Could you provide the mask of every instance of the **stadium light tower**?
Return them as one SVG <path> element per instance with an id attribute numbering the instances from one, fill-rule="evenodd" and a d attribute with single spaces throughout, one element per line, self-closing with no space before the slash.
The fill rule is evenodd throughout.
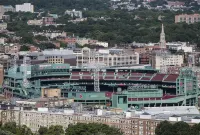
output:
<path id="1" fill-rule="evenodd" d="M 30 63 L 29 64 L 30 60 L 29 62 L 27 55 L 24 55 L 23 62 L 24 71 L 23 80 L 24 93 L 27 94 L 25 89 L 28 87 L 29 83 L 29 81 L 27 79 L 27 68 Z"/>
<path id="2" fill-rule="evenodd" d="M 99 65 L 100 67 L 98 59 L 99 58 L 99 54 L 95 55 L 95 53 L 93 58 L 95 66 L 94 71 L 94 91 L 96 92 L 100 92 L 99 78 L 99 72 L 100 68 Z M 97 61 L 96 63 L 96 59 L 97 57 Z"/>
<path id="3" fill-rule="evenodd" d="M 91 51 L 90 54 L 90 55 L 92 59 L 90 63 L 89 61 L 88 67 L 92 69 L 93 71 L 94 86 L 94 91 L 96 92 L 100 92 L 99 77 L 99 73 L 101 65 L 100 66 L 99 59 L 99 53 L 94 50 L 95 51 Z"/>
<path id="4" fill-rule="evenodd" d="M 18 67 L 17 64 L 18 55 L 16 54 L 15 53 L 14 58 L 13 67 L 15 75 L 14 80 L 14 90 L 16 86 L 16 81 L 17 67 Z M 13 88 L 12 90 L 12 99 L 13 97 Z"/>

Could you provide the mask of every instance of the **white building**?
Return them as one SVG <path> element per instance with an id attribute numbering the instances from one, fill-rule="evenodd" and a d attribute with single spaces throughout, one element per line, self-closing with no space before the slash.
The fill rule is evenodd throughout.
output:
<path id="1" fill-rule="evenodd" d="M 0 44 L 4 44 L 5 43 L 5 39 L 4 38 L 0 38 Z"/>
<path id="2" fill-rule="evenodd" d="M 96 45 L 103 46 L 104 47 L 108 47 L 108 43 L 106 42 L 97 42 Z"/>
<path id="3" fill-rule="evenodd" d="M 193 52 L 193 48 L 192 47 L 184 46 L 170 46 L 169 49 L 176 50 L 177 51 L 182 50 L 186 53 L 191 52 Z"/>
<path id="4" fill-rule="evenodd" d="M 57 32 L 59 31 L 52 32 L 48 31 L 50 32 L 47 31 L 47 32 L 34 33 L 33 32 L 34 36 L 40 35 L 45 36 L 52 39 L 58 37 L 66 37 L 67 36 L 66 32 Z"/>
<path id="5" fill-rule="evenodd" d="M 113 66 L 121 66 L 134 65 L 139 64 L 139 53 L 135 52 L 126 52 L 122 49 L 114 50 L 103 49 L 98 51 L 90 49 L 86 47 L 85 47 L 80 51 L 82 52 L 76 53 L 77 59 L 77 66 L 80 67 L 89 66 L 87 65 L 93 62 L 94 62 L 94 53 L 96 58 L 95 62 L 101 63 L 102 64 L 106 66 L 112 67 Z"/>
<path id="6" fill-rule="evenodd" d="M 0 30 L 4 30 L 7 29 L 7 23 L 0 23 Z"/>
<path id="7" fill-rule="evenodd" d="M 187 53 L 188 52 L 192 52 L 193 51 L 193 47 L 189 46 L 188 47 L 186 42 L 169 42 L 167 43 L 166 44 L 167 48 L 173 50 L 177 51 L 182 50 Z"/>
<path id="8" fill-rule="evenodd" d="M 89 39 L 83 38 L 77 38 L 76 42 L 80 45 L 82 46 L 86 44 L 89 44 Z"/>
<path id="9" fill-rule="evenodd" d="M 163 67 L 168 66 L 179 66 L 181 67 L 183 63 L 183 55 L 176 55 L 168 54 L 164 55 L 160 54 L 156 54 L 152 56 L 152 67 L 159 70 Z"/>
<path id="10" fill-rule="evenodd" d="M 29 12 L 33 13 L 34 11 L 34 7 L 35 6 L 31 5 L 31 3 L 25 3 L 21 5 L 16 5 L 16 12 L 21 12 L 19 11 L 24 12 Z"/>
<path id="11" fill-rule="evenodd" d="M 43 24 L 42 20 L 28 20 L 27 24 L 30 25 L 37 25 L 41 26 Z"/>
<path id="12" fill-rule="evenodd" d="M 82 11 L 77 11 L 74 9 L 72 10 L 67 10 L 66 9 L 65 14 L 71 15 L 69 16 L 74 17 L 82 18 Z"/>

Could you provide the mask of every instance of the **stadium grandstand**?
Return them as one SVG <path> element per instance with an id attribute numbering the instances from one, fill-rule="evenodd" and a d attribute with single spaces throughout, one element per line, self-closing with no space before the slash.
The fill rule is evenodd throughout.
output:
<path id="1" fill-rule="evenodd" d="M 68 64 L 40 64 L 36 65 L 28 65 L 25 70 L 24 65 L 17 67 L 16 71 L 12 68 L 5 72 L 3 87 L 3 93 L 9 97 L 30 98 L 37 98 L 41 96 L 41 88 L 57 88 L 61 89 L 61 93 L 62 97 L 73 98 L 75 102 L 81 102 L 85 104 L 99 104 L 116 107 L 122 108 L 126 109 L 132 106 L 142 107 L 159 106 L 179 106 L 196 105 L 199 93 L 199 89 L 197 83 L 197 78 L 190 68 L 184 68 L 180 70 L 180 74 L 160 74 L 157 70 L 149 69 L 105 68 L 100 69 L 99 74 L 99 82 L 100 92 L 94 92 L 94 73 L 92 69 L 86 68 L 78 68 L 72 67 Z M 28 84 L 24 88 L 24 77 L 26 77 Z"/>

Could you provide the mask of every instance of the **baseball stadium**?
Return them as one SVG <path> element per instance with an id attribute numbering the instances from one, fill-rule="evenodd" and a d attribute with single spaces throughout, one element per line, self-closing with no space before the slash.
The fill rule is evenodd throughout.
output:
<path id="1" fill-rule="evenodd" d="M 72 67 L 68 64 L 40 64 L 36 65 L 30 65 L 26 66 L 22 65 L 17 67 L 9 68 L 5 73 L 3 87 L 2 89 L 5 95 L 27 99 L 28 98 L 37 98 L 41 96 L 41 88 L 57 88 L 61 90 L 62 97 L 73 98 L 75 102 L 80 102 L 84 104 L 98 104 L 121 108 L 126 109 L 133 106 L 141 107 L 152 106 L 183 106 L 196 105 L 198 100 L 199 90 L 197 83 L 197 78 L 194 72 L 189 68 L 182 68 L 179 74 L 160 74 L 157 70 L 149 69 L 116 68 L 101 68 L 95 73 L 93 69 Z M 99 86 L 98 91 L 94 89 Z M 96 82 L 98 85 L 95 86 Z"/>

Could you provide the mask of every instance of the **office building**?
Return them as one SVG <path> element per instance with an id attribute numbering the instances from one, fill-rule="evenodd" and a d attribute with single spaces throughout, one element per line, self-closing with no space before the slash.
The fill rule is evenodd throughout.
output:
<path id="1" fill-rule="evenodd" d="M 168 107 L 160 108 L 159 112 L 162 114 L 154 114 L 154 110 L 157 113 L 159 108 L 154 108 L 150 109 L 153 113 L 135 111 L 129 112 L 121 112 L 117 113 L 112 111 L 107 111 L 99 109 L 92 111 L 88 111 L 86 115 L 86 113 L 77 113 L 74 109 L 62 110 L 56 110 L 52 111 L 51 109 L 45 108 L 39 108 L 36 110 L 31 111 L 27 110 L 13 110 L 0 110 L 1 114 L 0 119 L 3 124 L 7 122 L 16 122 L 17 125 L 25 125 L 31 129 L 34 132 L 38 131 L 40 127 L 49 127 L 52 125 L 61 125 L 65 131 L 70 124 L 85 123 L 100 123 L 109 125 L 119 129 L 126 135 L 155 135 L 155 129 L 159 123 L 166 120 L 173 124 L 174 123 L 180 121 L 186 122 L 190 125 L 200 122 L 200 118 L 195 117 L 199 115 L 198 110 L 193 106 L 189 106 L 187 107 L 180 107 L 181 112 L 176 110 L 175 111 L 176 107 L 172 108 Z M 165 109 L 170 112 L 174 110 L 175 113 L 166 113 Z M 187 114 L 183 112 L 190 112 Z M 150 108 L 145 109 L 148 111 Z"/>

